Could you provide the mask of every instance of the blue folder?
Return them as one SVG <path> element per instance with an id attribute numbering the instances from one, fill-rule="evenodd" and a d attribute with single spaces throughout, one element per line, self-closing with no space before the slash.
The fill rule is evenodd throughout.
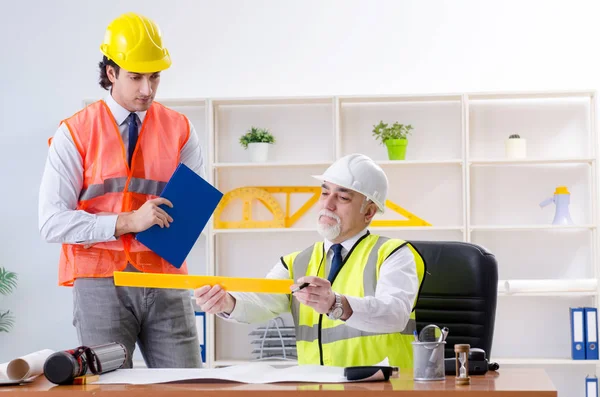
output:
<path id="1" fill-rule="evenodd" d="M 599 360 L 598 345 L 598 327 L 597 312 L 597 308 L 593 307 L 584 307 L 585 319 L 586 333 L 585 331 L 586 351 L 586 360 Z"/>
<path id="2" fill-rule="evenodd" d="M 573 360 L 586 360 L 586 340 L 585 336 L 586 330 L 584 310 L 581 306 L 576 308 L 570 308 L 570 317 L 571 339 L 571 355 Z"/>
<path id="3" fill-rule="evenodd" d="M 585 396 L 588 397 L 598 397 L 598 380 L 596 376 L 590 377 L 591 376 L 586 376 L 586 378 L 585 382 L 586 386 L 585 388 L 586 392 Z"/>
<path id="4" fill-rule="evenodd" d="M 189 168 L 182 163 L 177 168 L 163 190 L 160 196 L 168 199 L 173 205 L 173 209 L 165 205 L 160 206 L 174 219 L 168 228 L 155 225 L 144 231 L 136 234 L 136 239 L 172 265 L 179 269 L 182 265 L 223 196 L 221 192 Z"/>

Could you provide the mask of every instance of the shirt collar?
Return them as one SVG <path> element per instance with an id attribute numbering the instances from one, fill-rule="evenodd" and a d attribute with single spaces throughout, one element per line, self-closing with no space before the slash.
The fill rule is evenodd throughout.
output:
<path id="1" fill-rule="evenodd" d="M 117 125 L 121 125 L 126 121 L 129 116 L 130 112 L 115 101 L 110 92 L 105 98 L 105 102 L 113 115 L 115 117 L 115 121 Z M 143 123 L 145 116 L 147 111 L 139 111 L 134 113 L 136 113 L 141 123 Z"/>
<path id="2" fill-rule="evenodd" d="M 368 229 L 367 227 L 360 232 L 354 236 L 342 242 L 341 242 L 343 249 L 347 252 L 355 245 L 357 241 L 367 233 Z M 326 255 L 329 251 L 329 250 L 333 244 L 332 242 L 326 239 L 324 239 L 324 247 Z"/>

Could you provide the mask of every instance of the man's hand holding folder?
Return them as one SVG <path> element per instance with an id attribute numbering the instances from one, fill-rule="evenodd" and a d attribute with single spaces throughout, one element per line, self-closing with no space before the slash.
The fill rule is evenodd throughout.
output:
<path id="1" fill-rule="evenodd" d="M 163 209 L 158 206 L 165 205 L 173 209 L 173 204 L 168 199 L 161 197 L 146 201 L 137 211 L 136 211 L 119 215 L 117 219 L 115 237 L 128 233 L 138 233 L 146 230 L 155 225 L 159 226 L 160 228 L 169 227 L 170 223 L 174 221 L 172 217 Z"/>

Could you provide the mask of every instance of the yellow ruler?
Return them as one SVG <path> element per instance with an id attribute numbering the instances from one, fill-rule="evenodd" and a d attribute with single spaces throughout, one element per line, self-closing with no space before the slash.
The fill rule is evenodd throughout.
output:
<path id="1" fill-rule="evenodd" d="M 195 289 L 205 285 L 219 285 L 225 290 L 231 292 L 279 293 L 282 294 L 291 294 L 290 286 L 295 282 L 290 279 L 239 278 L 231 277 L 190 275 L 150 273 L 126 272 L 120 272 L 116 271 L 114 274 L 114 282 L 116 286 L 159 288 L 188 289 Z"/>

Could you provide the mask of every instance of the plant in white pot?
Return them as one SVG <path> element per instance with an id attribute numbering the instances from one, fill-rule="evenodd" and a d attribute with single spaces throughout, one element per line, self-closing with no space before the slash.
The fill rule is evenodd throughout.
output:
<path id="1" fill-rule="evenodd" d="M 9 271 L 0 266 L 0 294 L 5 295 L 9 294 L 16 288 L 17 284 L 17 274 Z M 9 332 L 14 324 L 15 319 L 13 314 L 9 310 L 3 311 L 5 310 L 0 309 L 0 332 Z"/>
<path id="2" fill-rule="evenodd" d="M 388 126 L 388 124 L 381 121 L 378 125 L 374 125 L 373 134 L 376 140 L 380 140 L 382 144 L 386 145 L 388 153 L 388 158 L 391 160 L 404 160 L 405 158 L 408 141 L 407 137 L 413 128 L 412 125 L 406 125 L 395 122 L 392 126 Z"/>
<path id="3" fill-rule="evenodd" d="M 245 134 L 240 137 L 240 143 L 245 149 L 249 151 L 251 161 L 256 162 L 265 162 L 268 160 L 269 146 L 275 143 L 275 139 L 268 129 L 263 128 L 251 127 Z"/>

